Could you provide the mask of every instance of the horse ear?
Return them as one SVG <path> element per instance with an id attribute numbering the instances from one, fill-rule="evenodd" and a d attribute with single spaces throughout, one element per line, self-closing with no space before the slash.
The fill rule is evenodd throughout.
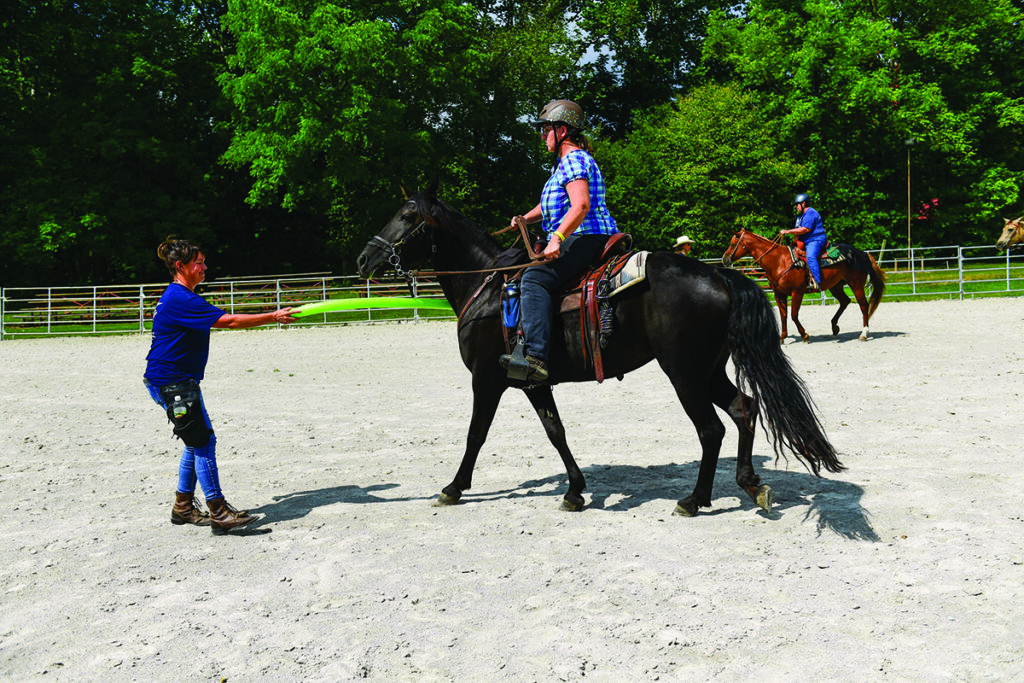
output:
<path id="1" fill-rule="evenodd" d="M 425 187 L 424 193 L 431 199 L 436 199 L 437 197 L 439 187 L 440 183 L 439 178 L 436 174 L 428 183 L 426 189 Z"/>
<path id="2" fill-rule="evenodd" d="M 404 184 L 400 184 L 400 187 L 403 197 L 404 200 L 407 201 L 409 200 L 409 196 L 407 191 L 404 186 Z"/>

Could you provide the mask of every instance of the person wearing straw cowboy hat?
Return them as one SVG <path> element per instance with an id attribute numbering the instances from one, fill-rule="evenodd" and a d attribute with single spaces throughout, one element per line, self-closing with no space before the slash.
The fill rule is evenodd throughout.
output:
<path id="1" fill-rule="evenodd" d="M 679 237 L 673 246 L 673 252 L 685 255 L 690 255 L 693 243 L 693 241 L 688 236 L 684 235 Z"/>

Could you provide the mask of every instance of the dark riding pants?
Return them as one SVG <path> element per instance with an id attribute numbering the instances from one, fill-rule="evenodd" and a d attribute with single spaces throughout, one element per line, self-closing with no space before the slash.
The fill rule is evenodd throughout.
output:
<path id="1" fill-rule="evenodd" d="M 521 312 L 526 354 L 541 360 L 548 359 L 553 313 L 553 296 L 562 286 L 583 273 L 600 254 L 610 235 L 578 235 L 574 234 L 564 240 L 559 257 L 543 265 L 528 268 L 522 277 L 521 292 Z"/>

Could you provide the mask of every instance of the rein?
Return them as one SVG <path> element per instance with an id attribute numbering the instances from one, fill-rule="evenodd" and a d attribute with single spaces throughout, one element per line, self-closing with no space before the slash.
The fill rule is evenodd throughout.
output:
<path id="1" fill-rule="evenodd" d="M 781 242 L 782 236 L 780 235 L 775 239 L 770 240 L 762 237 L 764 241 L 768 242 L 772 245 L 758 255 L 751 255 L 755 262 L 765 274 L 774 290 L 779 278 L 794 267 L 795 264 L 791 264 L 791 266 L 780 273 L 777 279 L 773 282 L 771 276 L 766 268 L 762 264 L 761 260 L 775 249 L 782 246 Z M 761 236 L 748 232 L 746 234 L 755 237 Z M 739 241 L 736 246 L 739 246 Z"/>
<path id="2" fill-rule="evenodd" d="M 428 227 L 427 219 L 423 219 L 415 228 L 395 243 L 391 243 L 376 234 L 367 242 L 368 246 L 373 246 L 388 254 L 387 260 L 398 276 L 409 282 L 421 271 L 417 270 L 407 271 L 402 268 L 400 255 L 402 246 L 411 239 L 417 236 Z M 534 251 L 529 241 L 525 220 L 518 216 L 514 219 L 514 224 L 493 233 L 492 236 L 497 236 L 518 227 L 522 237 L 531 262 L 526 264 L 475 270 L 445 271 L 427 271 L 433 275 L 457 275 L 468 274 L 495 273 L 503 271 L 513 271 L 544 264 L 547 261 Z M 436 253 L 436 245 L 432 244 L 432 251 Z"/>

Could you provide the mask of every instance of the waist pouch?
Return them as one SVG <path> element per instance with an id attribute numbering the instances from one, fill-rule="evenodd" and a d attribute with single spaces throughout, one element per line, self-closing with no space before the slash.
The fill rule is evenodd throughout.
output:
<path id="1" fill-rule="evenodd" d="M 188 380 L 181 382 L 160 386 L 160 393 L 165 405 L 168 418 L 173 425 L 173 434 L 182 440 L 187 447 L 201 447 L 206 446 L 210 439 L 211 430 L 206 426 L 201 407 L 201 396 L 198 383 L 193 380 Z"/>

